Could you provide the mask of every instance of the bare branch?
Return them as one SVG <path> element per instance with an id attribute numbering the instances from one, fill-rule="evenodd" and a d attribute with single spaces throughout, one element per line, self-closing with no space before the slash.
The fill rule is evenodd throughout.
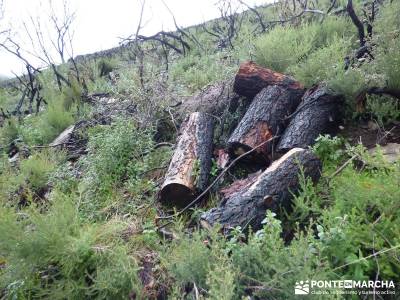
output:
<path id="1" fill-rule="evenodd" d="M 260 12 L 258 11 L 256 7 L 253 7 L 249 5 L 245 2 L 243 0 L 239 0 L 239 2 L 247 8 L 252 12 L 253 12 L 257 19 L 260 25 L 262 33 L 267 31 L 267 26 L 264 21 L 264 19 Z"/>
<path id="2" fill-rule="evenodd" d="M 348 0 L 346 8 L 349 15 L 354 25 L 357 27 L 360 45 L 360 47 L 363 47 L 365 44 L 365 33 L 363 24 L 358 17 L 355 12 L 353 6 L 353 4 L 352 0 Z"/>

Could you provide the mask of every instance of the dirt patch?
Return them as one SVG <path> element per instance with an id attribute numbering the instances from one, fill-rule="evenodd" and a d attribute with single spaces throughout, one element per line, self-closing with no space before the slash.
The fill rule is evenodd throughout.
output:
<path id="1" fill-rule="evenodd" d="M 367 148 L 373 148 L 376 144 L 385 145 L 388 143 L 400 143 L 400 122 L 393 123 L 385 126 L 385 128 L 378 126 L 375 122 L 369 121 L 357 124 L 353 124 L 345 126 L 344 129 L 339 132 L 339 135 L 345 138 L 353 145 L 358 143 L 361 141 L 363 145 Z"/>

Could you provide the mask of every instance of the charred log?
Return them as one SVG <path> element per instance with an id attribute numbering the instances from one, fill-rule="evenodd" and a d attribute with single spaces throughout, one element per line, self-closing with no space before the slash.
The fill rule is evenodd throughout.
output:
<path id="1" fill-rule="evenodd" d="M 260 229 L 262 221 L 265 217 L 266 210 L 276 211 L 281 207 L 289 208 L 294 193 L 299 190 L 299 173 L 301 169 L 304 171 L 305 176 L 310 178 L 315 182 L 320 178 L 321 164 L 317 157 L 309 150 L 297 148 L 291 150 L 274 163 L 261 174 L 257 178 L 250 186 L 235 193 L 228 193 L 228 197 L 224 199 L 219 206 L 208 211 L 202 214 L 201 219 L 202 226 L 207 228 L 217 224 L 221 225 L 223 230 L 228 230 L 237 226 L 244 228 L 250 225 L 255 230 Z"/>
<path id="2" fill-rule="evenodd" d="M 269 69 L 259 66 L 255 63 L 251 61 L 247 61 L 241 65 L 237 74 L 236 75 L 234 83 L 234 91 L 240 95 L 244 96 L 252 100 L 263 88 L 273 85 L 278 85 L 286 88 L 297 89 L 301 89 L 304 87 L 293 78 L 280 73 L 275 72 Z"/>
<path id="3" fill-rule="evenodd" d="M 165 204 L 183 206 L 193 200 L 196 195 L 207 187 L 211 167 L 211 163 L 213 140 L 213 131 L 214 123 L 212 117 L 204 113 L 197 112 L 191 114 L 182 125 L 176 148 L 159 194 L 159 200 Z"/>
<path id="4" fill-rule="evenodd" d="M 305 148 L 313 144 L 318 135 L 326 133 L 333 133 L 337 127 L 339 121 L 341 120 L 343 108 L 343 102 L 344 98 L 340 95 L 334 95 L 324 86 L 315 86 L 306 92 L 300 104 L 294 114 L 291 115 L 291 120 L 279 142 L 277 150 L 281 153 L 296 147 Z"/>
<path id="5" fill-rule="evenodd" d="M 302 88 L 293 89 L 274 85 L 263 89 L 255 98 L 252 102 L 249 108 L 231 136 L 228 141 L 228 150 L 231 157 L 235 157 L 249 150 L 273 137 L 283 133 L 286 126 L 285 118 L 294 112 L 299 104 L 304 93 Z M 271 143 L 257 149 L 252 158 L 254 160 L 256 156 L 260 162 L 268 162 L 271 151 Z"/>

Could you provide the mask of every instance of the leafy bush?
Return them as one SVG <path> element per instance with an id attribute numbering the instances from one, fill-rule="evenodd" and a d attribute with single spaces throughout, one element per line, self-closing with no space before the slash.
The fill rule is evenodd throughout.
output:
<path id="1" fill-rule="evenodd" d="M 8 145 L 13 141 L 18 138 L 18 131 L 17 120 L 13 118 L 11 118 L 7 120 L 6 119 L 3 125 L 0 129 L 0 141 L 3 146 L 4 147 Z"/>
<path id="2" fill-rule="evenodd" d="M 217 81 L 226 79 L 229 75 L 233 74 L 236 68 L 231 66 L 223 57 L 224 53 L 216 53 L 218 54 L 196 55 L 191 54 L 172 64 L 170 72 L 174 81 L 179 82 L 187 86 L 191 92 L 198 90 L 206 85 Z"/>
<path id="3" fill-rule="evenodd" d="M 279 72 L 285 72 L 288 67 L 298 64 L 308 57 L 312 52 L 328 45 L 333 41 L 351 37 L 351 33 L 349 23 L 341 19 L 329 18 L 321 24 L 316 23 L 304 24 L 299 27 L 283 26 L 277 26 L 271 31 L 258 38 L 255 43 L 256 49 L 256 61 L 260 64 Z"/>
<path id="4" fill-rule="evenodd" d="M 371 112 L 375 116 L 378 123 L 382 126 L 386 124 L 399 119 L 400 117 L 400 108 L 397 100 L 389 97 L 381 96 L 376 96 L 372 95 L 367 97 L 367 110 Z"/>
<path id="5" fill-rule="evenodd" d="M 50 210 L 44 215 L 33 209 L 25 211 L 23 219 L 9 209 L 1 208 L 0 231 L 0 257 L 5 261 L 5 267 L 0 272 L 0 287 L 8 298 L 28 298 L 79 299 L 85 298 L 104 299 L 127 298 L 131 292 L 140 293 L 136 262 L 129 256 L 127 250 L 115 234 L 119 228 L 114 226 L 110 228 L 106 225 L 87 225 L 79 219 L 76 208 L 68 198 L 55 200 Z"/>
<path id="6" fill-rule="evenodd" d="M 48 151 L 43 151 L 32 155 L 27 159 L 21 161 L 20 168 L 20 175 L 25 183 L 34 191 L 38 191 L 46 186 L 49 179 L 50 174 L 56 169 L 57 165 L 62 159 L 62 154 L 54 152 Z"/>
<path id="7" fill-rule="evenodd" d="M 116 209 L 123 209 L 132 213 L 134 204 L 145 200 L 154 189 L 154 184 L 152 180 L 145 177 L 146 171 L 159 166 L 169 155 L 169 151 L 153 151 L 154 142 L 152 138 L 153 132 L 152 128 L 144 129 L 138 129 L 132 121 L 125 121 L 121 119 L 110 125 L 95 127 L 89 135 L 88 150 L 88 155 L 81 162 L 85 172 L 79 190 L 83 193 L 84 197 L 80 207 L 83 213 L 88 217 L 98 216 L 102 214 L 101 209 L 111 208 Z M 135 201 L 126 201 L 122 196 L 121 188 L 127 191 Z"/>
<path id="8" fill-rule="evenodd" d="M 268 33 L 257 39 L 256 44 L 256 62 L 273 70 L 280 72 L 285 72 L 288 67 L 299 62 L 307 56 L 312 51 L 314 47 L 313 43 L 316 38 L 317 32 L 317 26 L 305 25 L 301 29 L 292 27 L 284 27 L 278 26 Z"/>
<path id="9" fill-rule="evenodd" d="M 316 138 L 316 143 L 311 147 L 314 153 L 325 163 L 332 162 L 336 163 L 343 157 L 344 153 L 344 140 L 338 137 L 332 137 L 329 135 L 321 135 Z"/>
<path id="10" fill-rule="evenodd" d="M 369 66 L 368 73 L 375 74 L 370 79 L 375 85 L 386 86 L 390 88 L 400 88 L 400 26 L 399 22 L 400 4 L 398 1 L 391 1 L 391 3 L 388 2 L 380 11 L 374 26 L 375 33 L 373 39 L 375 45 L 374 50 L 375 59 L 371 62 L 371 66 Z"/>
<path id="11" fill-rule="evenodd" d="M 51 101 L 45 111 L 38 115 L 32 115 L 24 119 L 18 127 L 19 134 L 22 138 L 24 142 L 30 145 L 42 144 L 46 144 L 52 141 L 65 129 L 74 122 L 73 111 L 67 111 L 64 109 L 62 101 L 54 100 L 52 103 Z"/>
<path id="12" fill-rule="evenodd" d="M 115 60 L 109 59 L 101 59 L 97 62 L 97 66 L 99 77 L 102 77 L 107 75 L 113 71 L 117 66 L 117 62 Z"/>
<path id="13" fill-rule="evenodd" d="M 173 247 L 171 247 L 165 256 L 165 262 L 166 267 L 180 286 L 183 287 L 188 283 L 195 284 L 202 289 L 207 287 L 206 282 L 208 273 L 212 264 L 215 263 L 215 258 L 211 256 L 212 252 L 207 246 L 204 241 L 206 240 L 205 236 L 200 233 L 196 233 L 190 238 L 185 238 Z"/>
<path id="14" fill-rule="evenodd" d="M 31 200 L 32 197 L 43 197 L 47 189 L 49 181 L 53 173 L 56 169 L 58 165 L 64 161 L 64 154 L 51 151 L 35 152 L 27 159 L 21 159 L 19 169 L 17 170 L 9 165 L 7 157 L 1 162 L 3 166 L 2 166 L 0 174 L 0 200 L 3 200 L 3 203 L 9 203 L 13 205 L 20 204 L 28 204 Z"/>

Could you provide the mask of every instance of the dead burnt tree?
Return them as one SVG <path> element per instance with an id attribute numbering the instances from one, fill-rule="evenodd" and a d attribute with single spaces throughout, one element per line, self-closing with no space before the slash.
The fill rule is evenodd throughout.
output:
<path id="1" fill-rule="evenodd" d="M 244 96 L 252 100 L 263 88 L 273 85 L 281 86 L 285 88 L 292 89 L 302 89 L 303 87 L 300 83 L 291 77 L 280 73 L 278 73 L 266 68 L 264 68 L 251 61 L 246 61 L 240 65 L 239 69 L 235 77 L 234 86 L 234 91 L 240 95 Z"/>
<path id="2" fill-rule="evenodd" d="M 46 103 L 41 95 L 41 91 L 42 87 L 38 78 L 41 71 L 38 67 L 33 66 L 23 53 L 21 48 L 19 44 L 12 39 L 11 37 L 7 37 L 5 41 L 0 43 L 0 48 L 2 48 L 9 53 L 13 55 L 23 62 L 25 66 L 27 72 L 25 75 L 21 76 L 14 74 L 19 82 L 17 89 L 21 92 L 21 96 L 15 108 L 10 114 L 15 115 L 22 116 L 22 114 L 29 113 L 29 114 L 33 112 L 33 103 L 36 102 L 36 113 L 38 113 L 42 102 Z M 28 110 L 23 112 L 22 109 L 26 98 L 29 102 L 28 106 Z"/>
<path id="3" fill-rule="evenodd" d="M 260 29 L 260 33 L 263 33 L 267 31 L 268 27 L 268 25 L 264 19 L 264 17 L 260 11 L 259 13 L 258 7 L 253 7 L 248 4 L 244 1 L 243 0 L 239 0 L 239 4 L 240 3 L 253 13 L 259 25 Z M 270 5 L 272 5 L 271 3 Z"/>
<path id="4" fill-rule="evenodd" d="M 364 17 L 363 21 L 359 18 L 354 9 L 353 2 L 352 0 L 348 0 L 346 6 L 346 11 L 352 21 L 352 22 L 357 29 L 359 41 L 359 48 L 355 52 L 354 56 L 351 63 L 354 64 L 354 61 L 363 57 L 368 57 L 371 59 L 375 59 L 371 52 L 372 46 L 368 41 L 372 37 L 373 33 L 373 23 L 375 19 L 380 4 L 382 3 L 378 0 L 373 0 L 364 4 L 364 8 L 362 10 Z"/>
<path id="5" fill-rule="evenodd" d="M 166 1 L 162 0 L 163 3 L 165 7 L 166 7 L 172 18 L 176 29 L 176 32 L 179 33 L 182 39 L 182 40 L 186 38 L 187 41 L 190 41 L 194 43 L 199 49 L 203 49 L 203 45 L 199 42 L 195 35 L 192 34 L 187 30 L 178 25 L 175 16 L 172 11 L 169 7 L 165 2 Z"/>
<path id="6" fill-rule="evenodd" d="M 191 50 L 190 49 L 190 45 L 180 36 L 174 33 L 170 32 L 163 31 L 159 31 L 159 32 L 151 36 L 138 35 L 136 39 L 142 42 L 149 41 L 154 41 L 158 42 L 168 48 L 173 50 L 177 53 L 182 55 L 186 55 L 187 51 Z"/>
<path id="7" fill-rule="evenodd" d="M 321 134 L 334 132 L 338 128 L 338 124 L 342 117 L 344 101 L 343 96 L 334 94 L 326 87 L 322 85 L 309 89 L 304 95 L 302 101 L 294 113 L 287 118 L 291 120 L 280 140 L 277 147 L 277 151 L 284 152 L 296 147 L 305 148 L 314 144 L 316 138 Z"/>
<path id="8" fill-rule="evenodd" d="M 360 48 L 364 46 L 366 42 L 365 39 L 365 31 L 364 26 L 360 19 L 358 17 L 353 7 L 353 5 L 352 0 L 348 0 L 347 3 L 346 9 L 353 23 L 356 27 L 358 31 L 359 42 L 360 44 Z"/>
<path id="9" fill-rule="evenodd" d="M 58 69 L 58 63 L 51 53 L 51 49 L 58 47 L 55 42 L 51 39 L 44 35 L 43 26 L 42 21 L 38 18 L 34 20 L 31 16 L 29 24 L 25 23 L 23 24 L 25 29 L 26 34 L 29 39 L 34 50 L 29 53 L 40 60 L 43 64 L 51 69 L 56 79 L 57 85 L 61 92 L 63 84 L 70 87 L 71 83 Z M 63 61 L 64 59 L 64 52 L 58 53 Z M 49 39 L 53 47 L 49 47 L 48 43 Z M 55 38 L 58 39 L 59 37 Z"/>
<path id="10" fill-rule="evenodd" d="M 243 19 L 243 15 L 238 12 L 240 6 L 233 6 L 232 1 L 228 0 L 219 0 L 216 4 L 220 13 L 220 18 L 216 20 L 212 23 L 211 28 L 208 28 L 205 23 L 202 26 L 203 30 L 207 33 L 215 38 L 217 44 L 217 48 L 221 50 L 228 48 L 232 49 L 234 48 L 233 41 L 236 36 L 240 30 L 242 23 Z"/>
<path id="11" fill-rule="evenodd" d="M 182 125 L 176 148 L 159 194 L 159 200 L 163 203 L 169 205 L 184 206 L 194 199 L 196 195 L 207 187 L 211 166 L 211 162 L 213 143 L 213 138 L 214 118 L 204 113 L 195 112 L 188 117 Z"/>
<path id="12" fill-rule="evenodd" d="M 321 170 L 321 163 L 311 150 L 307 150 L 299 148 L 295 148 L 288 152 L 263 172 L 257 178 L 251 185 L 246 188 L 234 193 L 228 193 L 226 198 L 223 199 L 219 206 L 206 212 L 201 215 L 201 225 L 206 228 L 219 224 L 225 232 L 238 226 L 244 229 L 250 226 L 254 231 L 262 227 L 261 223 L 265 216 L 267 210 L 271 210 L 277 212 L 281 207 L 290 208 L 293 193 L 297 193 L 300 187 L 299 178 L 300 171 L 303 171 L 305 176 L 315 182 L 319 179 Z"/>
<path id="13" fill-rule="evenodd" d="M 228 152 L 231 157 L 236 157 L 246 152 L 273 137 L 279 136 L 285 130 L 286 124 L 285 118 L 294 112 L 299 104 L 304 93 L 304 89 L 300 88 L 292 89 L 274 85 L 263 89 L 254 99 L 246 113 L 228 140 Z M 272 147 L 274 143 L 271 143 L 257 149 L 249 159 L 254 163 L 259 163 L 265 165 L 272 159 Z"/>
<path id="14" fill-rule="evenodd" d="M 284 1 L 279 1 L 273 6 L 276 10 L 278 15 L 278 20 L 272 20 L 268 22 L 268 26 L 271 28 L 276 25 L 280 24 L 281 25 L 286 24 L 299 25 L 304 18 L 308 15 L 315 16 L 313 15 L 318 15 L 323 17 L 327 14 L 321 10 L 316 8 L 318 3 L 314 3 L 314 1 L 308 0 L 282 0 Z"/>

